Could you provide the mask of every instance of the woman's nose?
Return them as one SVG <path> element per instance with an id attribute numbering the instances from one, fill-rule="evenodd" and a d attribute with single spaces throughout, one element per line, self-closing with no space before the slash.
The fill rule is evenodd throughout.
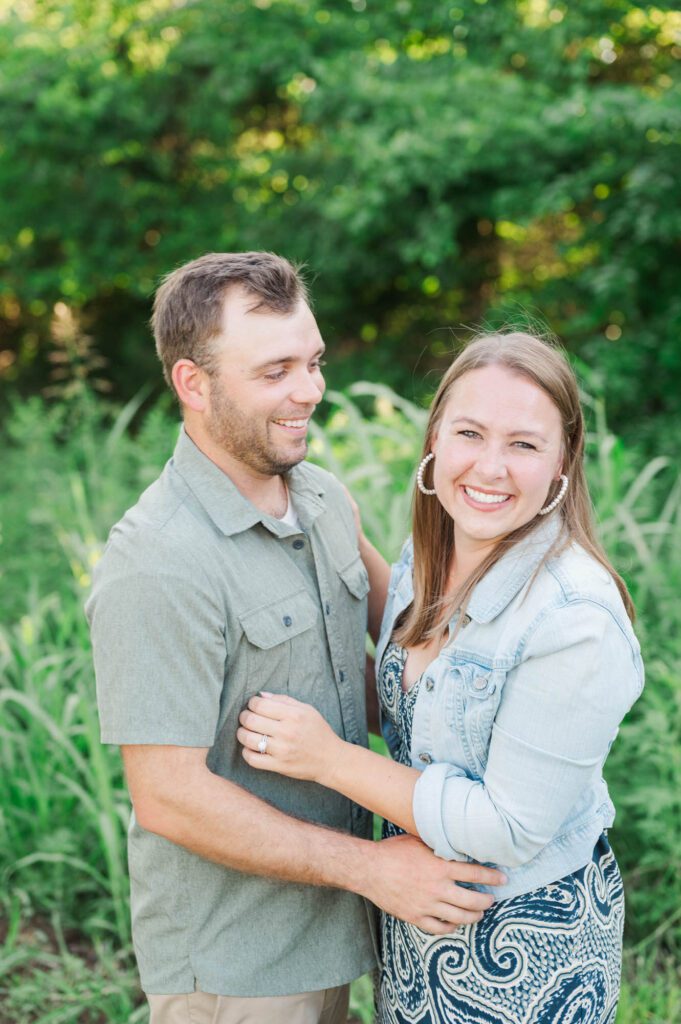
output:
<path id="1" fill-rule="evenodd" d="M 506 465 L 503 451 L 496 446 L 488 445 L 479 454 L 476 463 L 476 468 L 482 479 L 489 480 L 496 480 L 506 476 Z"/>

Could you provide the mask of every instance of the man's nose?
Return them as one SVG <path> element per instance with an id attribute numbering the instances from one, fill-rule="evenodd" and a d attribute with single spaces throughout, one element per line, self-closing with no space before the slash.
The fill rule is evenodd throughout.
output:
<path id="1" fill-rule="evenodd" d="M 307 371 L 305 371 L 296 378 L 295 387 L 291 394 L 291 400 L 302 405 L 318 404 L 322 397 L 325 389 L 325 383 L 318 372 L 314 375 Z"/>

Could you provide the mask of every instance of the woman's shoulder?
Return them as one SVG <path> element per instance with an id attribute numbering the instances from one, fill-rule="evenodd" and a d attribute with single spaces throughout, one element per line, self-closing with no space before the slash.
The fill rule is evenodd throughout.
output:
<path id="1" fill-rule="evenodd" d="M 611 572 L 593 555 L 576 542 L 570 542 L 556 556 L 549 558 L 543 567 L 543 571 L 550 580 L 557 593 L 568 603 L 576 601 L 590 600 L 604 605 L 626 614 L 619 590 Z"/>
<path id="2" fill-rule="evenodd" d="M 539 603 L 526 639 L 547 634 L 559 635 L 579 622 L 588 623 L 589 629 L 603 635 L 617 635 L 638 658 L 640 648 L 615 578 L 598 559 L 578 544 L 571 543 L 544 564 L 540 570 L 535 601 L 539 597 Z"/>

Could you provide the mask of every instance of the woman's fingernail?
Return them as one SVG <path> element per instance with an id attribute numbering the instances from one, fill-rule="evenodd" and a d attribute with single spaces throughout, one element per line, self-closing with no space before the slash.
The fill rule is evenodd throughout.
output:
<path id="1" fill-rule="evenodd" d="M 267 697 L 273 696 L 274 695 L 270 692 L 266 691 L 260 691 L 259 694 L 260 696 Z"/>

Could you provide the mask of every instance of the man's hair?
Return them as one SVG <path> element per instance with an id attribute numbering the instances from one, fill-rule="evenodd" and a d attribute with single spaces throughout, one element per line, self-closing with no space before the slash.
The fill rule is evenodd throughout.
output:
<path id="1" fill-rule="evenodd" d="M 151 323 L 165 379 L 172 389 L 172 368 L 179 359 L 189 359 L 210 373 L 214 372 L 216 356 L 214 340 L 221 333 L 224 297 L 230 286 L 238 286 L 255 300 L 249 312 L 263 310 L 284 314 L 292 313 L 300 301 L 308 302 L 307 290 L 299 268 L 284 258 L 269 252 L 248 252 L 244 253 L 209 253 L 184 265 L 166 276 L 156 292 Z"/>

